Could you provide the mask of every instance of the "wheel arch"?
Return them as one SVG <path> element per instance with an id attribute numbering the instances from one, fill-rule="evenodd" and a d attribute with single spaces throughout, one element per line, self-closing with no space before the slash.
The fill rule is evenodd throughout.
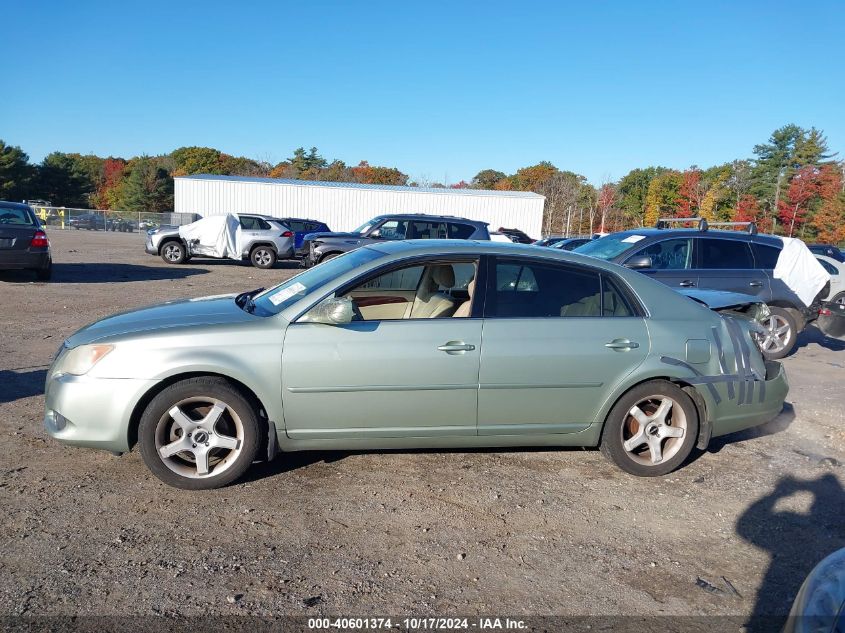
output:
<path id="1" fill-rule="evenodd" d="M 259 455 L 264 454 L 270 461 L 275 455 L 278 448 L 276 430 L 275 426 L 269 416 L 267 408 L 252 388 L 241 381 L 225 374 L 206 371 L 194 371 L 173 374 L 159 381 L 143 394 L 136 404 L 131 414 L 127 430 L 127 444 L 130 450 L 138 443 L 138 429 L 143 413 L 152 400 L 166 388 L 178 382 L 192 378 L 207 377 L 220 378 L 231 385 L 254 406 L 261 422 L 265 426 L 266 434 L 262 439 L 262 443 L 259 449 Z"/>
<path id="2" fill-rule="evenodd" d="M 249 245 L 249 251 L 250 255 L 256 248 L 261 247 L 267 247 L 271 248 L 274 252 L 278 254 L 277 246 L 273 243 L 268 241 L 267 242 L 263 241 L 258 241 Z"/>
<path id="3" fill-rule="evenodd" d="M 632 390 L 648 382 L 662 380 L 676 385 L 689 395 L 695 407 L 699 424 L 698 437 L 695 445 L 702 450 L 706 448 L 712 435 L 712 421 L 710 417 L 707 402 L 698 389 L 683 377 L 656 374 L 647 376 L 630 383 L 626 383 L 623 388 L 616 391 L 604 404 L 600 413 L 597 428 L 597 445 L 601 443 L 601 438 L 611 412 L 617 402 Z"/>
<path id="4" fill-rule="evenodd" d="M 188 252 L 187 245 L 183 239 L 179 236 L 169 236 L 162 239 L 158 245 L 157 250 L 158 255 L 161 255 L 162 250 L 167 243 L 172 242 L 177 242 L 181 244 L 185 250 L 187 255 Z"/>

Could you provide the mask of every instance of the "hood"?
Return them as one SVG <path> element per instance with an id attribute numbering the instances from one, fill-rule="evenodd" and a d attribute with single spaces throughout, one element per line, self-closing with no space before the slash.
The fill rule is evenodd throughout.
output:
<path id="1" fill-rule="evenodd" d="M 315 233 L 310 233 L 305 235 L 303 239 L 312 241 L 318 239 L 330 238 L 343 239 L 361 239 L 363 236 L 359 233 L 329 232 L 319 232 Z"/>
<path id="2" fill-rule="evenodd" d="M 676 289 L 676 291 L 695 300 L 713 310 L 716 310 L 753 304 L 765 303 L 761 299 L 755 296 L 745 294 L 726 291 L 684 288 L 686 289 Z"/>
<path id="3" fill-rule="evenodd" d="M 100 341 L 104 339 L 168 328 L 223 324 L 251 321 L 262 318 L 243 311 L 234 301 L 235 294 L 174 301 L 117 314 L 95 322 L 83 328 L 68 338 L 65 344 L 69 348 Z"/>

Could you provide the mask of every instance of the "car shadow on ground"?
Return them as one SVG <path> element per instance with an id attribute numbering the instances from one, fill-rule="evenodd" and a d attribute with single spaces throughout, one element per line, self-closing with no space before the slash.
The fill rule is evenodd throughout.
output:
<path id="1" fill-rule="evenodd" d="M 31 371 L 20 372 L 11 370 L 0 370 L 0 404 L 12 402 L 21 399 L 43 394 L 46 375 L 46 369 L 33 368 Z"/>
<path id="2" fill-rule="evenodd" d="M 61 283 L 110 283 L 180 279 L 211 272 L 207 269 L 190 267 L 175 267 L 169 268 L 120 263 L 53 263 L 52 280 L 44 283 L 54 284 Z M 0 273 L 0 281 L 23 283 L 35 282 L 35 274 L 30 271 L 5 271 Z"/>
<path id="3" fill-rule="evenodd" d="M 837 339 L 829 337 L 824 334 L 816 327 L 812 325 L 806 328 L 799 336 L 796 342 L 794 349 L 790 352 L 790 356 L 794 355 L 798 349 L 802 348 L 814 343 L 826 349 L 833 351 L 841 351 L 845 350 L 845 341 L 841 341 Z"/>
<path id="4" fill-rule="evenodd" d="M 411 455 L 428 454 L 516 454 L 534 452 L 583 452 L 596 451 L 595 447 L 553 446 L 528 446 L 524 447 L 488 447 L 466 448 L 422 448 L 380 449 L 345 451 L 339 450 L 332 451 L 328 450 L 296 451 L 278 454 L 273 460 L 255 463 L 237 483 L 251 482 L 280 475 L 320 463 L 334 463 L 354 455 L 371 455 L 406 454 Z"/>
<path id="5" fill-rule="evenodd" d="M 771 559 L 762 583 L 758 589 L 752 613 L 746 625 L 748 633 L 761 633 L 781 630 L 792 603 L 804 579 L 816 564 L 831 553 L 845 546 L 845 491 L 836 475 L 828 473 L 811 480 L 802 480 L 789 476 L 781 477 L 770 493 L 752 503 L 739 518 L 736 525 L 736 533 L 750 544 L 767 552 Z"/>
<path id="6" fill-rule="evenodd" d="M 782 411 L 772 420 L 764 424 L 726 435 L 711 439 L 706 452 L 694 451 L 693 461 L 705 453 L 718 453 L 727 445 L 776 434 L 785 431 L 796 418 L 795 409 L 791 403 L 785 401 Z"/>

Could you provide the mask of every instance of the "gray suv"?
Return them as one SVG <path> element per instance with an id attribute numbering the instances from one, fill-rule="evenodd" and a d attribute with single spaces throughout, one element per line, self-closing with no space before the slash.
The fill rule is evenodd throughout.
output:
<path id="1" fill-rule="evenodd" d="M 240 224 L 240 236 L 239 244 L 241 259 L 247 259 L 257 268 L 268 269 L 273 267 L 278 259 L 291 259 L 294 255 L 294 233 L 278 218 L 254 214 L 237 214 Z M 189 244 L 181 237 L 178 226 L 164 226 L 146 231 L 145 253 L 161 256 L 164 261 L 170 264 L 183 264 L 192 257 L 214 257 L 209 253 L 205 252 L 196 244 Z"/>
<path id="2" fill-rule="evenodd" d="M 386 240 L 427 239 L 447 239 L 486 240 L 490 239 L 486 223 L 453 216 L 440 216 L 421 214 L 393 214 L 376 217 L 349 233 L 335 232 L 312 233 L 305 236 L 303 247 L 305 252 L 304 263 L 306 267 L 312 266 L 364 245 Z"/>
<path id="3" fill-rule="evenodd" d="M 819 300 L 808 308 L 784 282 L 775 278 L 772 274 L 784 243 L 775 236 L 758 234 L 754 223 L 708 223 L 700 218 L 662 219 L 655 228 L 644 228 L 614 233 L 576 248 L 575 252 L 614 262 L 639 271 L 677 289 L 696 288 L 734 292 L 757 297 L 769 306 L 771 313 L 762 324 L 767 329 L 762 350 L 768 359 L 777 359 L 786 356 L 794 346 L 799 332 L 819 315 Z M 669 223 L 698 221 L 698 228 L 668 228 Z M 745 232 L 733 230 L 712 230 L 711 226 L 745 226 Z"/>

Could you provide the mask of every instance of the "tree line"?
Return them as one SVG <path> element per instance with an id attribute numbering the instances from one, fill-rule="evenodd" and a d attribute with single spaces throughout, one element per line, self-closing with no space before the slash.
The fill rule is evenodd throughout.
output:
<path id="1" fill-rule="evenodd" d="M 546 196 L 543 233 L 575 235 L 653 225 L 662 217 L 703 217 L 710 221 L 755 221 L 762 231 L 838 243 L 845 240 L 845 161 L 837 160 L 821 130 L 789 124 L 775 130 L 766 142 L 753 146 L 750 157 L 702 169 L 694 165 L 684 170 L 653 166 L 634 169 L 617 181 L 593 185 L 583 176 L 543 161 L 509 174 L 493 169 L 482 170 L 470 181 L 447 185 L 456 188 L 532 191 Z M 213 148 L 182 147 L 166 155 L 121 158 L 53 152 L 39 164 L 31 164 L 25 152 L 0 140 L 0 200 L 47 199 L 55 205 L 133 211 L 167 212 L 173 209 L 173 177 L 201 173 L 373 184 L 444 187 L 442 183 L 412 182 L 398 168 L 373 166 L 364 160 L 352 167 L 339 160 L 325 160 L 316 149 L 297 148 L 291 157 L 274 165 L 266 161 L 231 156 Z"/>

